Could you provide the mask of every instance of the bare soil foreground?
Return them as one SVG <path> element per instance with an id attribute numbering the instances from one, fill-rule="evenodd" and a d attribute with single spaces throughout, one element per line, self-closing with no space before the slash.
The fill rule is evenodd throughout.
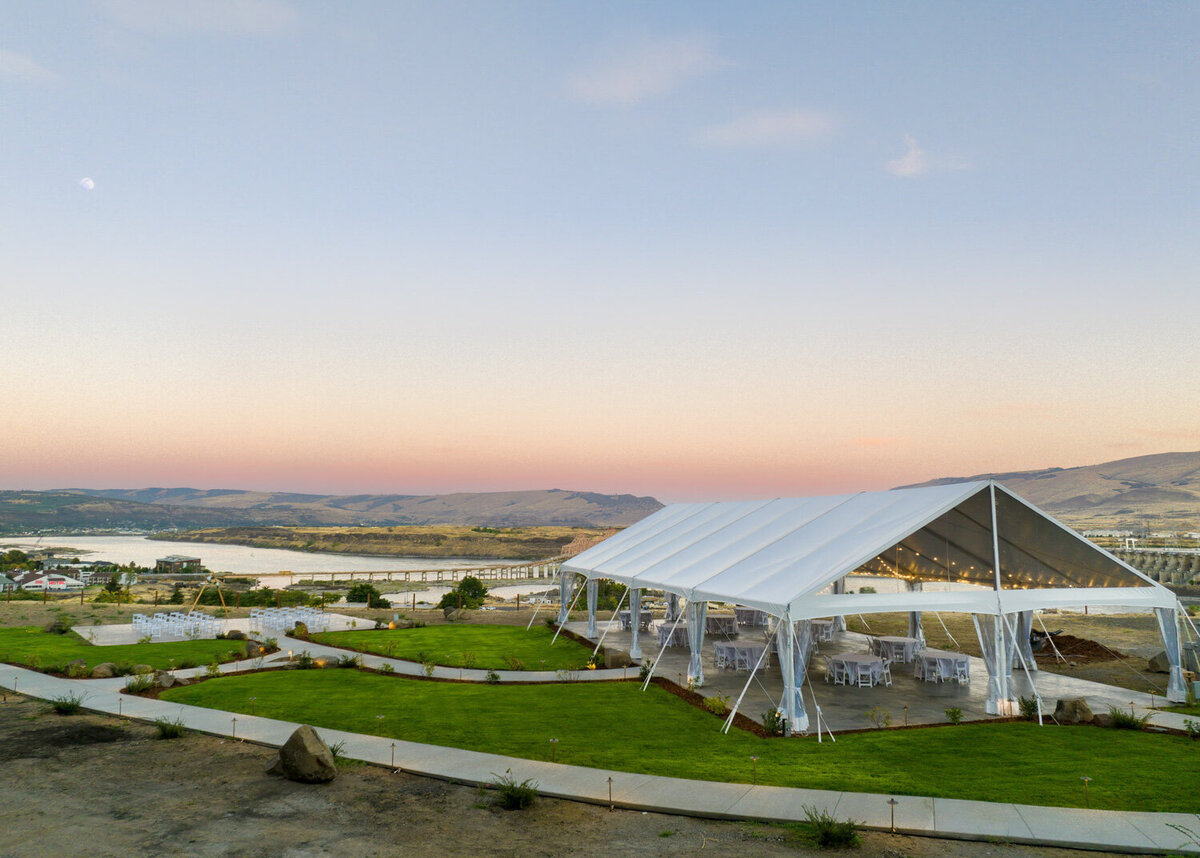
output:
<path id="1" fill-rule="evenodd" d="M 507 812 L 494 807 L 491 792 L 358 764 L 346 765 L 332 785 L 305 786 L 263 773 L 275 753 L 271 749 L 194 734 L 175 740 L 156 740 L 153 726 L 89 714 L 58 716 L 42 702 L 8 694 L 0 710 L 0 857 L 86 855 L 287 856 L 297 858 L 409 855 L 588 856 L 704 855 L 769 856 L 829 855 L 946 858 L 1064 858 L 1105 853 L 864 833 L 861 847 L 837 853 L 816 849 L 795 828 L 744 822 L 724 822 L 618 810 L 542 798 L 526 811 Z"/>

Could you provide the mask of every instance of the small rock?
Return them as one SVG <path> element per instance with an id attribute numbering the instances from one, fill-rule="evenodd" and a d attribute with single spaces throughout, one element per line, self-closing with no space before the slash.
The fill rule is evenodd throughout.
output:
<path id="1" fill-rule="evenodd" d="M 1152 672 L 1166 674 L 1170 672 L 1170 662 L 1164 649 L 1152 657 L 1148 661 L 1149 670 Z"/>
<path id="2" fill-rule="evenodd" d="M 154 677 L 155 684 L 162 688 L 170 688 L 176 684 L 176 680 L 173 675 L 166 671 L 159 670 L 155 672 Z"/>
<path id="3" fill-rule="evenodd" d="M 151 674 L 155 672 L 155 670 L 152 666 L 144 664 L 139 664 L 133 666 L 132 673 L 136 675 Z"/>
<path id="4" fill-rule="evenodd" d="M 1104 727 L 1111 727 L 1111 715 L 1107 713 L 1100 713 L 1094 715 L 1092 722 L 1095 726 Z"/>
<path id="5" fill-rule="evenodd" d="M 279 757 L 280 767 L 284 776 L 291 780 L 303 783 L 324 783 L 333 780 L 337 775 L 336 764 L 332 753 L 327 745 L 311 726 L 303 725 L 296 730 L 280 750 Z"/>
<path id="6" fill-rule="evenodd" d="M 264 648 L 258 641 L 247 639 L 245 646 L 246 658 L 258 658 L 264 654 Z"/>
<path id="7" fill-rule="evenodd" d="M 44 631 L 48 633 L 59 634 L 65 634 L 71 630 L 71 623 L 64 617 L 60 615 L 47 623 L 44 627 Z"/>
<path id="8" fill-rule="evenodd" d="M 116 664 L 109 662 L 96 664 L 91 673 L 92 678 L 110 678 L 116 675 Z"/>
<path id="9" fill-rule="evenodd" d="M 1060 723 L 1092 723 L 1095 717 L 1083 697 L 1058 699 L 1054 713 L 1054 719 Z"/>
<path id="10" fill-rule="evenodd" d="M 298 621 L 295 625 L 290 634 L 290 636 L 298 638 L 307 638 L 309 633 L 307 626 L 305 623 Z"/>
<path id="11" fill-rule="evenodd" d="M 225 634 L 225 638 L 231 640 L 246 640 L 247 636 L 244 632 L 235 629 L 229 631 Z"/>

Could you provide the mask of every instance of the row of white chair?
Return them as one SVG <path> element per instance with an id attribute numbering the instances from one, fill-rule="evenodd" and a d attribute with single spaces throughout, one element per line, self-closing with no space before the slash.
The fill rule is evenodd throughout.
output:
<path id="1" fill-rule="evenodd" d="M 330 619 L 328 615 L 316 609 L 307 607 L 288 607 L 286 608 L 252 608 L 250 614 L 250 624 L 252 629 L 258 631 L 274 631 L 285 632 L 294 628 L 297 622 L 302 622 L 311 631 L 328 631 Z"/>
<path id="2" fill-rule="evenodd" d="M 196 612 L 185 613 L 177 612 L 150 615 L 134 614 L 132 620 L 134 630 L 155 639 L 170 637 L 181 637 L 190 638 L 215 636 L 221 629 L 221 622 L 212 616 Z"/>

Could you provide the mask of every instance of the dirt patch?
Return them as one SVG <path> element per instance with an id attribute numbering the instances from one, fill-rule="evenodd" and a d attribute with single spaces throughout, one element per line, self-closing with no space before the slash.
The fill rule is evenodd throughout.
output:
<path id="1" fill-rule="evenodd" d="M 0 762 L 30 758 L 56 756 L 64 749 L 79 746 L 129 741 L 131 737 L 128 731 L 117 726 L 96 722 L 92 720 L 75 716 L 55 716 L 56 720 L 39 721 L 38 725 L 24 732 L 20 742 L 6 741 L 0 745 Z"/>
<path id="2" fill-rule="evenodd" d="M 1126 657 L 1124 654 L 1094 641 L 1068 634 L 1057 634 L 1050 636 L 1057 651 L 1065 658 L 1078 664 L 1111 661 Z M 1039 663 L 1055 660 L 1054 651 L 1048 642 L 1043 650 L 1034 654 Z"/>
<path id="3" fill-rule="evenodd" d="M 0 767 L 0 854 L 17 858 L 77 854 L 84 845 L 89 856 L 161 855 L 338 858 L 402 855 L 441 856 L 606 856 L 613 858 L 707 854 L 756 858 L 830 855 L 807 845 L 795 826 L 709 820 L 621 810 L 543 798 L 525 812 L 497 810 L 488 791 L 362 765 L 343 768 L 334 783 L 320 786 L 300 785 L 263 773 L 276 752 L 266 748 L 195 734 L 171 741 L 155 740 L 152 726 L 91 715 L 71 716 L 71 726 L 88 724 L 122 733 L 124 741 L 60 744 L 43 729 L 69 720 L 45 713 L 44 703 L 11 697 L 0 709 L 0 748 L 18 745 L 31 752 Z M 1104 858 L 1108 853 L 908 837 L 866 832 L 861 849 L 849 854 L 895 858 Z"/>

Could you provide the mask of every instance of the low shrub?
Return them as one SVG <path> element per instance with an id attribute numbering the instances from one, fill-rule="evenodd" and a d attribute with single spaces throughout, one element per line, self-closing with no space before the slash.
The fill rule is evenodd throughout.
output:
<path id="1" fill-rule="evenodd" d="M 1036 720 L 1038 715 L 1038 702 L 1036 697 L 1019 697 L 1018 700 L 1019 709 L 1021 717 L 1027 720 Z"/>
<path id="2" fill-rule="evenodd" d="M 876 728 L 881 729 L 890 726 L 891 720 L 890 712 L 885 708 L 876 706 L 865 713 L 867 718 Z"/>
<path id="3" fill-rule="evenodd" d="M 268 637 L 263 639 L 262 644 L 263 647 L 270 650 L 274 650 L 278 648 L 278 640 L 274 637 Z"/>
<path id="4" fill-rule="evenodd" d="M 435 671 L 436 664 L 432 662 L 424 662 L 422 665 L 423 674 L 427 677 L 432 677 Z"/>
<path id="5" fill-rule="evenodd" d="M 315 658 L 306 650 L 294 656 L 294 661 L 298 669 L 312 669 L 315 665 Z"/>
<path id="6" fill-rule="evenodd" d="M 71 678 L 81 678 L 90 676 L 90 671 L 86 663 L 73 662 L 67 665 L 67 675 Z"/>
<path id="7" fill-rule="evenodd" d="M 490 684 L 499 684 L 500 680 L 499 674 L 494 669 L 489 669 L 485 678 L 486 682 Z"/>
<path id="8" fill-rule="evenodd" d="M 644 662 L 639 669 L 639 678 L 643 683 L 650 677 L 651 671 L 651 666 Z"/>
<path id="9" fill-rule="evenodd" d="M 1151 715 L 1138 716 L 1131 712 L 1118 707 L 1113 706 L 1109 708 L 1110 726 L 1115 729 L 1123 729 L 1140 730 L 1144 729 L 1150 720 Z"/>
<path id="10" fill-rule="evenodd" d="M 73 715 L 78 713 L 82 709 L 83 695 L 73 693 L 69 693 L 50 700 L 51 707 L 54 712 L 60 715 Z"/>
<path id="11" fill-rule="evenodd" d="M 1200 721 L 1193 719 L 1184 719 L 1183 724 L 1188 736 L 1193 740 L 1200 739 Z"/>
<path id="12" fill-rule="evenodd" d="M 536 798 L 538 783 L 532 779 L 528 779 L 518 782 L 510 769 L 506 769 L 505 775 L 492 774 L 496 781 L 496 788 L 498 792 L 497 805 L 503 809 L 508 810 L 520 810 L 531 806 Z"/>
<path id="13" fill-rule="evenodd" d="M 157 738 L 163 740 L 180 738 L 185 735 L 187 731 L 184 722 L 180 719 L 171 720 L 164 718 L 160 718 L 153 722 L 157 732 Z"/>
<path id="14" fill-rule="evenodd" d="M 220 677 L 221 673 L 219 662 L 214 661 L 206 666 L 205 671 L 206 676 L 210 678 Z"/>
<path id="15" fill-rule="evenodd" d="M 526 669 L 524 664 L 518 657 L 506 655 L 502 658 L 509 670 L 520 671 Z"/>
<path id="16" fill-rule="evenodd" d="M 187 658 L 180 660 L 176 667 L 179 669 L 190 669 L 198 666 L 197 662 L 194 659 Z"/>
<path id="17" fill-rule="evenodd" d="M 719 692 L 711 696 L 704 698 L 704 707 L 709 711 L 716 715 L 725 715 L 729 709 L 729 695 Z"/>
<path id="18" fill-rule="evenodd" d="M 476 654 L 473 652 L 463 652 L 461 655 L 461 660 L 463 667 L 470 669 L 476 664 L 477 658 Z"/>
<path id="19" fill-rule="evenodd" d="M 153 675 L 149 674 L 132 674 L 127 680 L 125 686 L 125 690 L 131 693 L 138 694 L 143 693 L 151 689 L 156 684 Z"/>
<path id="20" fill-rule="evenodd" d="M 389 663 L 382 663 L 379 669 L 380 673 L 391 674 L 395 674 L 395 668 Z"/>
<path id="21" fill-rule="evenodd" d="M 339 655 L 337 667 L 350 669 L 362 667 L 362 655 L 354 654 Z"/>
<path id="22" fill-rule="evenodd" d="M 949 707 L 943 711 L 951 725 L 959 725 L 963 719 L 963 712 L 961 708 L 957 707 Z"/>
<path id="23" fill-rule="evenodd" d="M 840 822 L 829 811 L 820 810 L 814 806 L 802 805 L 806 821 L 811 828 L 816 844 L 824 848 L 847 848 L 859 845 L 858 828 L 863 822 L 849 819 Z"/>
<path id="24" fill-rule="evenodd" d="M 784 731 L 784 718 L 779 709 L 772 709 L 762 714 L 762 724 L 766 733 L 773 736 L 782 735 Z"/>

